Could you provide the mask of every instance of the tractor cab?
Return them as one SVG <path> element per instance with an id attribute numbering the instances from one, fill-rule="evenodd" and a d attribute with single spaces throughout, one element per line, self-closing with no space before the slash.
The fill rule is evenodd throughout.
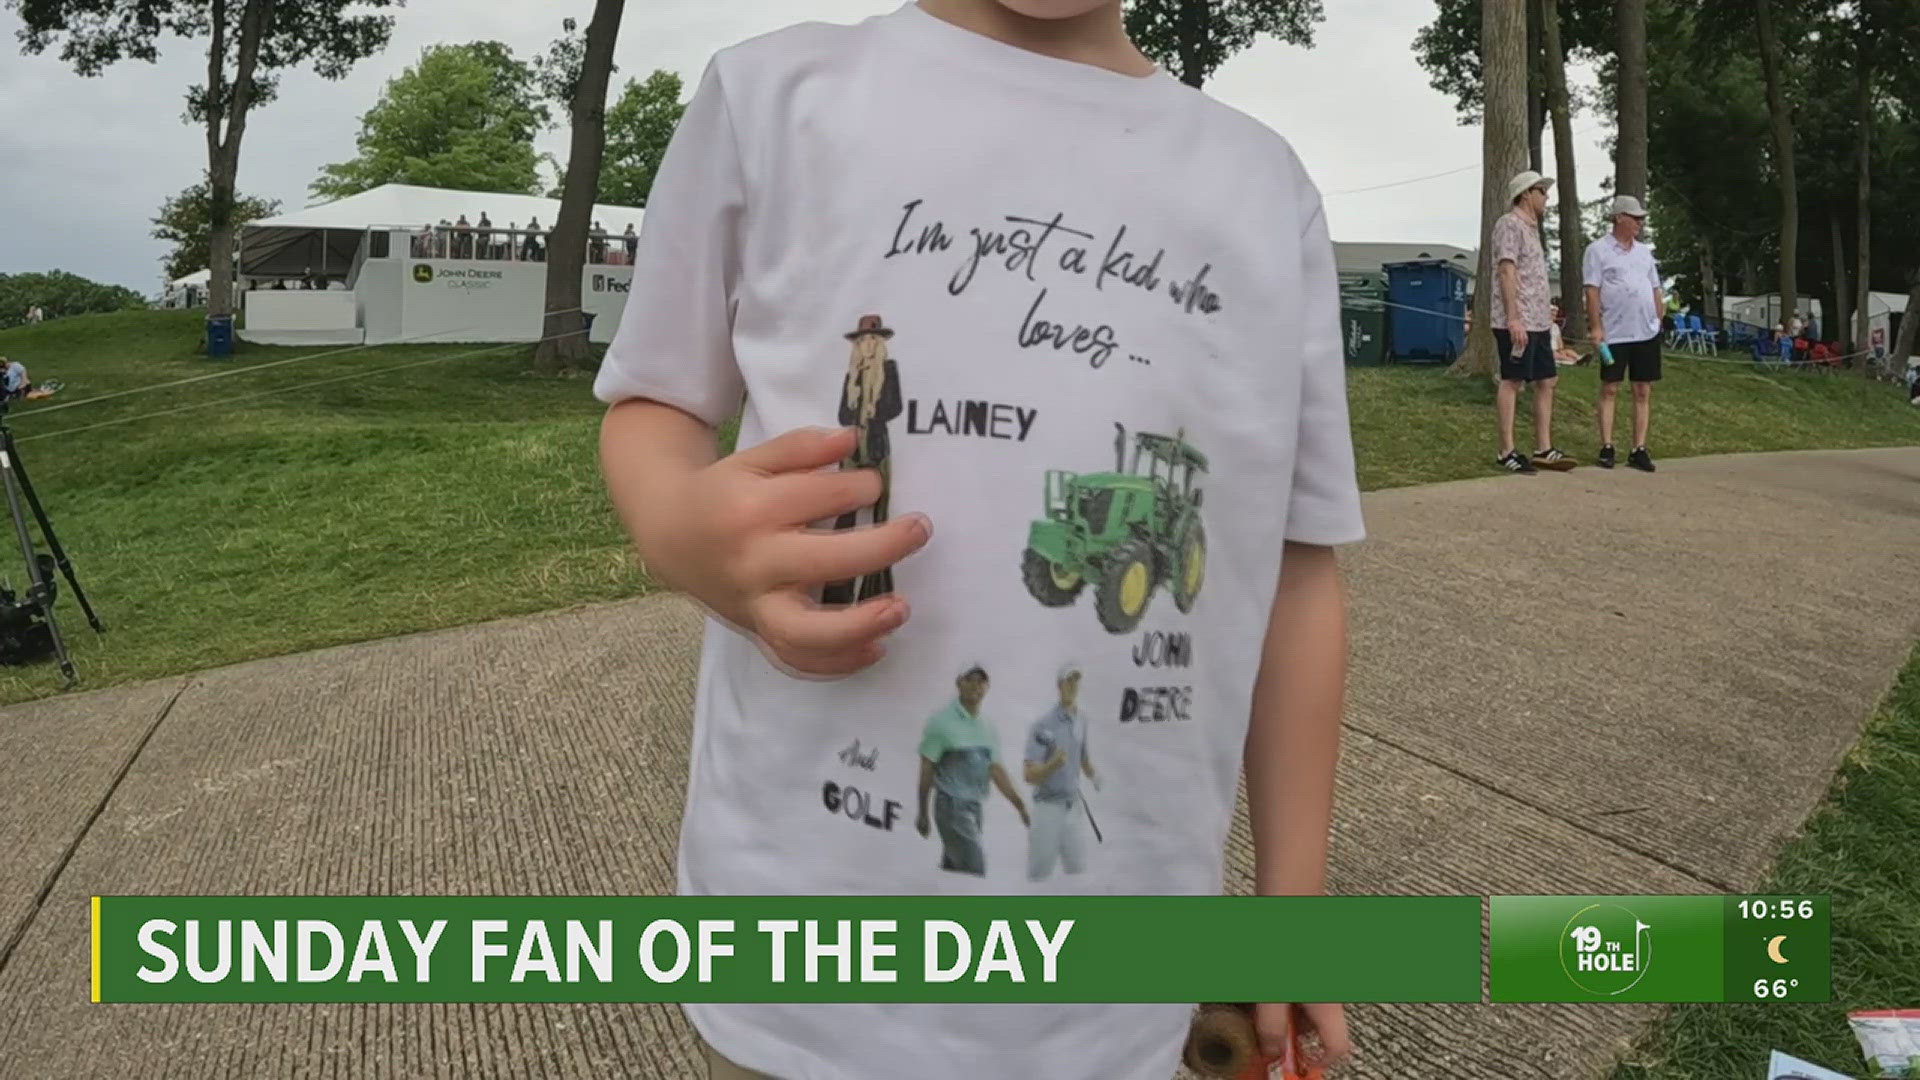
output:
<path id="1" fill-rule="evenodd" d="M 1070 604 L 1088 580 L 1096 582 L 1101 622 L 1116 633 L 1131 628 L 1142 615 L 1151 592 L 1161 583 L 1172 583 L 1176 604 L 1186 612 L 1200 589 L 1206 544 L 1198 512 L 1203 499 L 1199 476 L 1208 470 L 1206 458 L 1186 442 L 1183 431 L 1172 436 L 1139 432 L 1129 441 L 1125 427 L 1115 424 L 1114 472 L 1083 473 L 1052 469 L 1045 474 L 1044 517 L 1032 523 L 1023 571 L 1030 592 L 1046 607 Z"/>

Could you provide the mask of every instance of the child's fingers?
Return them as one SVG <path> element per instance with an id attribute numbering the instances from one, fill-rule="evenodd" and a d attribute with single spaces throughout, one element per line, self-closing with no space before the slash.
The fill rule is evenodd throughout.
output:
<path id="1" fill-rule="evenodd" d="M 1336 1004 L 1314 1004 L 1301 1007 L 1321 1046 L 1315 1060 L 1315 1065 L 1328 1066 L 1342 1062 L 1350 1056 L 1353 1048 L 1347 1025 L 1343 1006 Z"/>
<path id="2" fill-rule="evenodd" d="M 812 585 L 847 580 L 890 568 L 925 545 L 931 537 L 931 525 L 924 515 L 910 514 L 876 526 L 837 532 L 792 532 L 768 538 L 758 551 L 753 573 L 756 579 L 777 585 Z"/>
<path id="3" fill-rule="evenodd" d="M 768 474 L 773 474 L 815 469 L 836 463 L 849 455 L 856 444 L 853 429 L 803 428 L 784 433 L 756 446 L 736 452 L 729 460 L 740 467 Z"/>
<path id="4" fill-rule="evenodd" d="M 1291 1006 L 1284 1004 L 1263 1004 L 1255 1005 L 1255 1027 L 1262 1055 L 1270 1059 L 1281 1060 L 1285 1058 L 1291 1043 Z"/>
<path id="5" fill-rule="evenodd" d="M 870 506 L 877 502 L 883 490 L 883 480 L 876 469 L 856 469 L 825 472 L 791 473 L 770 478 L 764 482 L 768 509 L 772 521 L 782 526 L 796 526 L 832 518 Z"/>
<path id="6" fill-rule="evenodd" d="M 827 673 L 816 670 L 819 665 L 833 666 L 845 658 L 840 654 L 857 653 L 904 623 L 910 614 L 906 600 L 896 596 L 883 596 L 840 609 L 816 606 L 795 590 L 780 590 L 762 597 L 755 605 L 756 633 L 783 661 L 810 672 Z"/>

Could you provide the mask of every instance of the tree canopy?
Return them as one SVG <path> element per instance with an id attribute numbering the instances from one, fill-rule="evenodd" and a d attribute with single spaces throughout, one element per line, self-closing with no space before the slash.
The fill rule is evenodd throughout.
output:
<path id="1" fill-rule="evenodd" d="M 210 185 L 204 180 L 165 200 L 152 220 L 154 238 L 172 242 L 173 248 L 161 259 L 165 281 L 172 281 L 211 266 L 210 248 L 212 232 Z M 235 194 L 233 206 L 234 220 L 244 222 L 270 216 L 280 208 L 280 201 Z"/>
<path id="2" fill-rule="evenodd" d="M 618 101 L 606 113 L 606 147 L 599 185 L 599 202 L 644 208 L 656 173 L 684 109 L 682 81 L 678 74 L 662 70 L 656 71 L 644 81 L 628 80 Z"/>
<path id="3" fill-rule="evenodd" d="M 8 274 L 0 273 L 0 329 L 23 324 L 28 307 L 39 306 L 47 318 L 52 318 L 144 307 L 147 302 L 137 293 L 124 287 L 97 282 L 65 271 Z"/>
<path id="4" fill-rule="evenodd" d="M 232 313 L 232 254 L 234 242 L 234 185 L 243 138 L 253 109 L 273 99 L 280 71 L 308 63 L 323 79 L 343 78 L 354 62 L 386 46 L 393 18 L 382 10 L 402 5 L 405 0 L 2 0 L 23 19 L 19 37 L 26 52 L 38 54 L 58 44 L 60 56 L 84 76 L 96 75 L 120 60 L 154 61 L 163 35 L 204 42 L 206 81 L 188 89 L 185 118 L 204 127 L 207 150 L 211 264 L 209 314 Z"/>
<path id="5" fill-rule="evenodd" d="M 1127 31 L 1143 52 L 1188 85 L 1199 87 L 1232 55 L 1250 46 L 1259 36 L 1267 35 L 1292 44 L 1312 45 L 1314 27 L 1325 18 L 1321 0 L 1128 0 L 1125 11 Z"/>
<path id="6" fill-rule="evenodd" d="M 552 119 L 539 96 L 535 70 L 497 41 L 426 47 L 415 64 L 387 83 L 378 102 L 363 116 L 356 158 L 327 166 L 310 186 L 316 196 L 336 199 L 391 182 L 530 195 L 537 190 L 537 160 L 532 140 Z"/>

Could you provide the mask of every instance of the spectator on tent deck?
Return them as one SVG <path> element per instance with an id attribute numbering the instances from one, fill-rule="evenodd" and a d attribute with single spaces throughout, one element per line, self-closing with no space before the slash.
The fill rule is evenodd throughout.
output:
<path id="1" fill-rule="evenodd" d="M 465 215 L 460 214 L 454 226 L 454 250 L 451 257 L 461 259 L 470 259 L 472 255 L 472 244 L 473 240 L 472 227 Z"/>
<path id="2" fill-rule="evenodd" d="M 605 263 L 606 247 L 606 234 L 598 221 L 593 221 L 589 236 L 590 261 L 597 264 Z"/>
<path id="3" fill-rule="evenodd" d="M 510 222 L 508 229 L 504 235 L 502 247 L 503 251 L 502 258 L 512 262 L 517 256 L 517 238 L 520 230 L 517 222 Z"/>
<path id="4" fill-rule="evenodd" d="M 489 259 L 493 258 L 492 247 L 493 234 L 492 229 L 492 224 L 486 212 L 482 210 L 476 226 L 477 246 L 476 258 Z"/>
<path id="5" fill-rule="evenodd" d="M 527 234 L 523 246 L 523 260 L 528 261 L 544 261 L 541 237 L 542 229 L 536 216 L 530 219 L 527 228 Z"/>
<path id="6" fill-rule="evenodd" d="M 635 260 L 639 239 L 633 223 L 629 222 L 626 227 L 624 235 L 627 265 L 632 265 Z"/>

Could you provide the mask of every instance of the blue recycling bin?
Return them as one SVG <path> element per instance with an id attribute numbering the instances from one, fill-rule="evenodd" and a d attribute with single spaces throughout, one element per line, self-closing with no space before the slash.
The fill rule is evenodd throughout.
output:
<path id="1" fill-rule="evenodd" d="M 1391 360 L 1421 363 L 1450 363 L 1464 350 L 1468 289 L 1468 271 L 1462 265 L 1446 260 L 1421 260 L 1386 265 L 1390 352 Z"/>
<path id="2" fill-rule="evenodd" d="M 209 315 L 206 320 L 206 352 L 209 357 L 222 358 L 231 356 L 233 349 L 233 315 Z"/>

